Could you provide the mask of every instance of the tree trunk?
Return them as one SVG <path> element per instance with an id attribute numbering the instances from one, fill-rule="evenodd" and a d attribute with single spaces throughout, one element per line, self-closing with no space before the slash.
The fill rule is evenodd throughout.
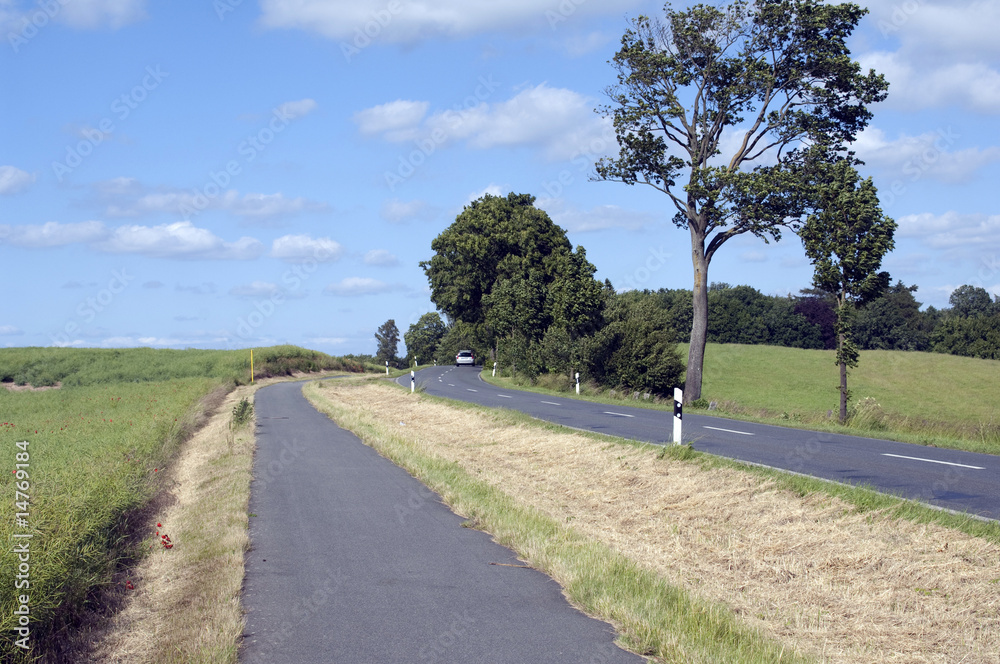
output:
<path id="1" fill-rule="evenodd" d="M 704 237 L 700 237 L 692 228 L 692 258 L 694 271 L 693 288 L 693 314 L 689 353 L 684 390 L 684 403 L 689 404 L 701 397 L 702 387 L 703 366 L 707 336 L 708 296 L 708 284 L 707 280 L 708 264 L 704 249 Z"/>
<path id="2" fill-rule="evenodd" d="M 846 362 L 841 361 L 839 365 L 840 371 L 840 404 L 839 421 L 841 425 L 846 424 L 847 418 L 848 395 L 847 382 L 848 374 Z M 838 350 L 842 352 L 845 341 L 845 336 L 841 333 L 838 337 Z"/>

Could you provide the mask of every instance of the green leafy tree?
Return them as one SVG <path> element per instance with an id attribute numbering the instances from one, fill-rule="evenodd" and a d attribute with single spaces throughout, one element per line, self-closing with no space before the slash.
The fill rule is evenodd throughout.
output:
<path id="1" fill-rule="evenodd" d="M 995 305 L 993 299 L 985 288 L 968 285 L 963 285 L 954 290 L 949 297 L 949 303 L 951 307 L 951 314 L 960 317 L 972 317 L 989 315 L 995 311 Z"/>
<path id="2" fill-rule="evenodd" d="M 408 330 L 404 335 L 404 340 L 408 353 L 408 360 L 415 360 L 427 364 L 433 361 L 439 344 L 447 331 L 446 327 L 439 314 L 435 312 L 423 314 L 416 323 L 411 324 Z"/>
<path id="3" fill-rule="evenodd" d="M 505 197 L 487 195 L 469 204 L 449 227 L 432 242 L 434 257 L 421 263 L 430 283 L 432 302 L 452 320 L 472 327 L 477 337 L 496 352 L 502 339 L 510 342 L 512 348 L 528 349 L 538 342 L 552 325 L 563 327 L 574 338 L 593 330 L 599 322 L 603 302 L 600 283 L 593 278 L 596 268 L 587 260 L 583 247 L 573 249 L 562 228 L 553 223 L 545 212 L 534 206 L 534 196 L 512 193 Z"/>
<path id="4" fill-rule="evenodd" d="M 861 350 L 886 350 L 925 351 L 930 348 L 930 332 L 934 329 L 933 312 L 926 314 L 920 311 L 921 305 L 912 294 L 917 291 L 917 285 L 907 286 L 900 282 L 886 289 L 878 298 L 870 302 L 857 312 L 854 328 L 855 340 Z"/>
<path id="5" fill-rule="evenodd" d="M 658 394 L 669 394 L 674 387 L 680 385 L 684 370 L 670 326 L 669 316 L 652 294 L 632 291 L 611 297 L 605 312 L 606 324 L 592 336 L 583 341 L 587 375 L 601 384 L 649 391 Z"/>
<path id="6" fill-rule="evenodd" d="M 376 359 L 383 364 L 388 361 L 390 365 L 395 365 L 397 361 L 397 353 L 399 341 L 399 331 L 393 318 L 389 319 L 379 327 L 375 335 L 377 346 Z"/>
<path id="7" fill-rule="evenodd" d="M 776 242 L 790 222 L 802 216 L 801 177 L 796 173 L 808 154 L 834 154 L 850 143 L 872 118 L 867 106 L 886 98 L 887 82 L 873 71 L 865 74 L 851 57 L 846 41 L 867 11 L 852 3 L 830 4 L 816 0 L 737 0 L 721 7 L 700 4 L 682 11 L 666 6 L 663 23 L 641 15 L 625 33 L 611 63 L 618 74 L 618 84 L 606 90 L 613 104 L 599 110 L 613 118 L 620 155 L 599 160 L 596 179 L 651 186 L 667 195 L 676 211 L 672 222 L 690 233 L 693 270 L 692 324 L 684 401 L 700 399 L 708 321 L 708 267 L 718 251 L 729 240 L 745 233 Z M 724 138 L 734 134 L 738 139 L 732 152 L 722 155 Z"/>
<path id="8" fill-rule="evenodd" d="M 852 323 L 856 306 L 875 298 L 889 286 L 889 275 L 879 271 L 883 257 L 894 247 L 895 222 L 884 215 L 880 207 L 876 189 L 871 179 L 862 180 L 848 159 L 844 159 L 820 169 L 817 174 L 821 183 L 815 187 L 814 210 L 799 233 L 808 256 L 815 268 L 813 283 L 818 288 L 837 295 L 837 346 L 836 361 L 840 370 L 840 423 L 846 423 L 849 394 L 847 386 L 848 367 L 856 367 L 860 355 L 852 337 Z"/>
<path id="9" fill-rule="evenodd" d="M 977 358 L 1000 360 L 1000 313 L 991 316 L 957 317 L 950 317 L 943 320 L 934 332 L 932 339 L 934 344 L 933 349 L 938 352 Z"/>

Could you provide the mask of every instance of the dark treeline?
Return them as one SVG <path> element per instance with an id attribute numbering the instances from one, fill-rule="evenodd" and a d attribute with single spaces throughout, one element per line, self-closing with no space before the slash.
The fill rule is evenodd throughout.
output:
<path id="1" fill-rule="evenodd" d="M 931 351 L 987 359 L 1000 359 L 1000 304 L 984 288 L 967 285 L 958 288 L 951 295 L 948 308 L 939 310 L 933 307 L 921 310 L 922 304 L 914 298 L 918 286 L 907 286 L 901 281 L 886 288 L 881 295 L 856 311 L 853 325 L 855 341 L 861 350 Z M 752 287 L 713 283 L 709 291 L 708 341 L 714 343 L 760 344 L 813 349 L 835 349 L 835 298 L 830 294 L 810 288 L 797 295 L 775 296 L 764 295 Z M 676 334 L 680 339 L 691 332 L 691 291 L 662 289 L 657 291 L 643 291 L 642 296 L 648 298 L 666 311 Z"/>

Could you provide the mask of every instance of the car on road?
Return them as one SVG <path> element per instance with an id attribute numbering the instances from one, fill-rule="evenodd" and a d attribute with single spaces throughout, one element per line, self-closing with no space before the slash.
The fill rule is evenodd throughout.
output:
<path id="1" fill-rule="evenodd" d="M 469 366 L 474 366 L 475 362 L 474 353 L 470 350 L 460 350 L 456 356 L 456 368 L 464 365 Z"/>

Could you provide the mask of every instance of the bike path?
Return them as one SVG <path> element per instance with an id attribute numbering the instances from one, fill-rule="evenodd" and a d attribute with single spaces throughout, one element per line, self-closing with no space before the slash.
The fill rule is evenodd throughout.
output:
<path id="1" fill-rule="evenodd" d="M 615 646 L 612 626 L 588 617 L 568 604 L 559 585 L 542 573 L 524 566 L 512 551 L 493 542 L 488 534 L 469 528 L 426 487 L 313 408 L 301 394 L 302 383 L 278 383 L 256 392 L 257 446 L 250 502 L 250 550 L 247 555 L 243 602 L 248 615 L 240 661 L 246 664 L 289 662 L 295 664 L 456 662 L 563 664 L 639 664 L 647 660 Z"/>

